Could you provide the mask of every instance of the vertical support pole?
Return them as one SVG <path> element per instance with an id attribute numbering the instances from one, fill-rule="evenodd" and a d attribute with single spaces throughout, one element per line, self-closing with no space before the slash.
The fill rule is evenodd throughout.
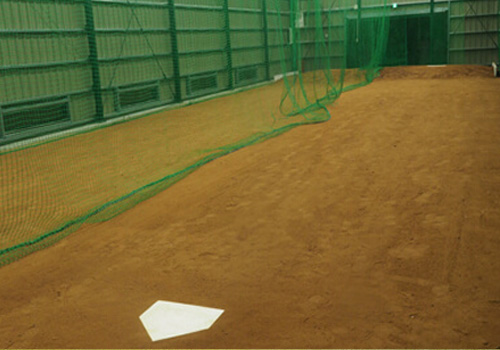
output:
<path id="1" fill-rule="evenodd" d="M 263 25 L 264 36 L 265 56 L 265 58 L 266 80 L 270 80 L 270 55 L 269 51 L 268 22 L 267 0 L 262 0 Z"/>
<path id="2" fill-rule="evenodd" d="M 361 0 L 357 0 L 357 26 L 356 39 L 356 43 L 359 43 L 360 37 L 361 26 L 362 12 L 362 4 Z"/>
<path id="3" fill-rule="evenodd" d="M 0 105 L 0 139 L 4 138 L 5 136 L 5 129 L 4 124 L 2 110 Z"/>
<path id="4" fill-rule="evenodd" d="M 498 53 L 497 64 L 500 64 L 500 0 L 498 0 L 497 11 L 497 27 L 498 35 L 497 39 Z"/>
<path id="5" fill-rule="evenodd" d="M 434 33 L 434 29 L 435 25 L 434 22 L 435 4 L 435 0 L 430 0 L 430 51 L 430 63 L 432 64 L 436 63 L 434 61 L 434 51 L 437 43 L 436 42 Z"/>
<path id="6" fill-rule="evenodd" d="M 89 60 L 91 67 L 92 71 L 93 89 L 95 99 L 96 117 L 98 121 L 104 121 L 104 114 L 99 67 L 98 57 L 95 28 L 93 12 L 92 0 L 84 0 L 85 17 L 86 23 L 85 29 L 87 37 L 89 50 Z"/>
<path id="7" fill-rule="evenodd" d="M 290 39 L 289 37 L 291 47 L 292 55 L 292 71 L 294 72 L 298 70 L 298 61 L 299 57 L 298 56 L 296 32 L 296 25 L 298 9 L 297 10 L 296 1 L 298 0 L 291 0 L 290 3 Z"/>
<path id="8" fill-rule="evenodd" d="M 448 0 L 448 34 L 447 53 L 447 60 L 446 64 L 450 64 L 450 55 L 451 37 L 452 30 L 451 25 L 451 19 L 452 7 L 451 0 Z"/>
<path id="9" fill-rule="evenodd" d="M 228 0 L 223 0 L 224 25 L 226 40 L 227 64 L 228 80 L 228 89 L 230 90 L 234 88 L 233 67 L 232 57 L 231 38 L 230 24 L 229 7 Z"/>
<path id="10" fill-rule="evenodd" d="M 168 6 L 171 41 L 171 46 L 173 67 L 175 94 L 174 98 L 175 102 L 181 102 L 182 98 L 181 88 L 179 56 L 178 45 L 178 35 L 176 23 L 175 10 L 175 0 L 169 0 Z"/>

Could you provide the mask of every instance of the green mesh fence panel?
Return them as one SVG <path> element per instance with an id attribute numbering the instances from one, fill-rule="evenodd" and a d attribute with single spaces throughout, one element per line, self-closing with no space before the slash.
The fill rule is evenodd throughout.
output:
<path id="1" fill-rule="evenodd" d="M 50 245 L 85 225 L 107 220 L 167 188 L 204 164 L 241 148 L 278 135 L 300 125 L 327 121 L 331 117 L 327 106 L 345 91 L 371 83 L 383 66 L 426 64 L 488 64 L 498 59 L 499 0 L 460 1 L 456 0 L 424 1 L 342 0 L 1 0 L 0 5 L 0 266 Z"/>

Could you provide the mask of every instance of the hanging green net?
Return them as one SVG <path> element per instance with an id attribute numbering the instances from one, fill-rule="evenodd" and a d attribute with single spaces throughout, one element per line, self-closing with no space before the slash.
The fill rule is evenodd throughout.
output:
<path id="1" fill-rule="evenodd" d="M 498 0 L 462 1 L 401 1 L 396 4 L 382 0 L 4 0 L 0 4 L 0 266 L 52 244 L 84 225 L 107 220 L 162 191 L 208 162 L 244 147 L 268 139 L 300 125 L 328 121 L 333 110 L 329 107 L 343 92 L 370 83 L 384 66 L 459 63 L 485 63 L 493 57 L 498 58 Z M 469 49 L 475 35 L 485 39 L 491 49 L 479 52 Z M 484 24 L 471 29 L 470 21 Z"/>

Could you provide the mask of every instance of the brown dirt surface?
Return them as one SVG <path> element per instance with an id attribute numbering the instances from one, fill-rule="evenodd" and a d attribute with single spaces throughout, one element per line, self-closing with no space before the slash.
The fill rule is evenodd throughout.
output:
<path id="1" fill-rule="evenodd" d="M 443 79 L 472 78 L 476 77 L 483 78 L 493 77 L 493 71 L 491 67 L 486 66 L 466 65 L 460 66 L 439 66 L 433 67 L 423 66 L 393 67 L 382 71 L 380 77 L 382 79 Z"/>
<path id="2" fill-rule="evenodd" d="M 107 222 L 87 225 L 57 244 L 0 269 L 0 348 L 497 348 L 500 344 L 500 258 L 500 210 L 500 80 L 485 74 L 484 67 L 408 68 L 387 69 L 373 84 L 344 94 L 330 109 L 333 116 L 331 122 L 300 127 L 278 137 L 211 162 L 167 190 Z M 152 344 L 137 317 L 158 299 L 225 309 L 225 313 L 209 331 Z M 208 110 L 224 113 L 227 101 L 210 100 Z M 250 91 L 230 97 L 242 99 Z"/>

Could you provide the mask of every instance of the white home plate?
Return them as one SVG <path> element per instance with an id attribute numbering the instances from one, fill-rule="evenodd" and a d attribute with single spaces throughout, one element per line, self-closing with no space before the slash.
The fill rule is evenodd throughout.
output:
<path id="1" fill-rule="evenodd" d="M 225 310 L 197 306 L 177 303 L 164 301 L 158 301 L 147 310 L 139 317 L 149 335 L 153 341 L 157 341 L 197 332 L 209 329 Z"/>

